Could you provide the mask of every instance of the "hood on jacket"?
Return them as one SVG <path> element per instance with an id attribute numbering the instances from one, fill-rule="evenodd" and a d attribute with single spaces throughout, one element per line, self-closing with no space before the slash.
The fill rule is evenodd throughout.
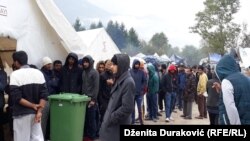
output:
<path id="1" fill-rule="evenodd" d="M 84 57 L 83 56 L 82 63 L 84 63 L 84 61 L 90 62 L 89 63 L 89 68 L 86 69 L 90 69 L 93 68 L 94 62 L 93 58 L 89 55 L 88 55 Z M 85 69 L 84 66 L 83 69 Z"/>
<path id="2" fill-rule="evenodd" d="M 228 76 L 234 73 L 239 72 L 239 69 L 237 64 L 234 58 L 230 55 L 224 55 L 221 59 L 216 66 L 216 73 L 218 77 L 221 81 Z"/>
<path id="3" fill-rule="evenodd" d="M 138 69 L 140 68 L 140 61 L 136 59 L 133 61 L 133 63 L 132 68 L 135 69 L 136 69 L 135 66 L 137 64 L 139 64 L 139 68 Z"/>
<path id="4" fill-rule="evenodd" d="M 78 65 L 78 58 L 77 54 L 73 53 L 69 53 L 67 57 L 66 56 L 65 65 L 66 66 L 70 65 L 68 63 L 69 58 L 71 57 L 75 60 L 74 67 L 77 67 Z"/>
<path id="5" fill-rule="evenodd" d="M 147 69 L 150 76 L 154 75 L 156 71 L 155 70 L 155 66 L 153 64 L 149 63 L 147 66 Z"/>
<path id="6" fill-rule="evenodd" d="M 116 71 L 118 71 L 115 75 L 116 78 L 118 78 L 124 73 L 128 71 L 130 63 L 130 59 L 128 55 L 126 54 L 115 54 L 112 59 L 113 60 L 114 60 L 114 57 L 116 62 L 115 63 L 118 67 L 118 70 Z M 114 63 L 113 61 L 112 62 Z"/>
<path id="7" fill-rule="evenodd" d="M 171 70 L 175 71 L 176 74 L 177 71 L 176 66 L 172 64 L 171 64 L 168 69 L 168 72 L 173 71 Z"/>

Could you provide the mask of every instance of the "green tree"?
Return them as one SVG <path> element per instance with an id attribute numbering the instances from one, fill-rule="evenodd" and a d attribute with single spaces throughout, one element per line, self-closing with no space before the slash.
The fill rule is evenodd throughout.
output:
<path id="1" fill-rule="evenodd" d="M 97 28 L 102 28 L 103 26 L 102 22 L 100 20 L 97 25 Z"/>
<path id="2" fill-rule="evenodd" d="M 131 28 L 128 33 L 128 41 L 129 45 L 133 46 L 134 47 L 140 47 L 140 42 L 138 36 L 138 35 L 135 30 L 134 28 Z"/>
<path id="3" fill-rule="evenodd" d="M 90 28 L 91 29 L 96 29 L 97 27 L 96 23 L 91 23 Z"/>
<path id="4" fill-rule="evenodd" d="M 113 40 L 118 47 L 120 49 L 124 49 L 127 45 L 127 37 L 128 33 L 127 35 L 124 24 L 121 24 L 121 25 L 117 22 L 114 23 L 113 21 L 109 21 L 107 26 L 106 30 Z"/>
<path id="5" fill-rule="evenodd" d="M 196 15 L 196 19 L 197 23 L 192 27 L 191 26 L 191 31 L 194 33 L 198 33 L 207 44 L 210 51 L 222 54 L 226 53 L 225 52 L 225 48 L 236 47 L 237 45 L 238 36 L 240 32 L 240 26 L 237 24 L 233 22 L 233 15 L 237 13 L 239 9 L 240 5 L 240 4 L 239 0 L 207 0 L 204 2 L 205 8 L 203 11 L 197 13 Z"/>
<path id="6" fill-rule="evenodd" d="M 201 59 L 206 57 L 206 56 L 204 53 L 203 54 L 201 49 L 197 49 L 197 48 L 191 45 L 186 45 L 183 49 L 181 53 L 181 56 L 184 57 L 187 63 L 187 65 L 191 66 L 199 64 L 199 62 Z"/>
<path id="7" fill-rule="evenodd" d="M 164 45 L 168 44 L 168 39 L 164 33 L 162 32 L 160 33 L 158 33 L 154 34 L 150 41 L 150 44 L 154 47 L 159 49 L 164 47 Z"/>
<path id="8" fill-rule="evenodd" d="M 79 18 L 77 18 L 74 24 L 73 25 L 73 26 L 76 32 L 77 31 L 83 31 L 87 29 L 84 27 L 84 25 L 83 27 Z"/>

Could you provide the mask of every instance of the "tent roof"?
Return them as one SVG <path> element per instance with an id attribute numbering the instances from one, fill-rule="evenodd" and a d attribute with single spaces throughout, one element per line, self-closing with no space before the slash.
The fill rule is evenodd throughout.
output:
<path id="1" fill-rule="evenodd" d="M 146 55 L 142 53 L 139 53 L 133 57 L 137 57 L 142 58 L 146 56 Z"/>
<path id="2" fill-rule="evenodd" d="M 95 29 L 82 31 L 77 32 L 77 33 L 81 38 L 83 41 L 87 46 L 88 47 L 90 47 L 93 42 L 94 42 L 98 35 L 102 33 L 102 32 L 106 32 L 104 28 L 97 28 L 99 29 Z"/>
<path id="3" fill-rule="evenodd" d="M 40 68 L 42 64 L 41 61 L 43 57 L 48 56 L 53 60 L 58 59 L 63 61 L 66 57 L 67 53 L 74 52 L 82 56 L 83 50 L 86 46 L 82 41 L 77 35 L 71 24 L 69 23 L 61 12 L 56 6 L 52 0 L 23 0 L 20 4 L 19 0 L 0 0 L 0 5 L 4 6 L 6 11 L 6 15 L 0 15 L 0 37 L 9 37 L 16 40 L 16 50 L 23 50 L 27 52 L 29 59 L 29 63 L 37 65 Z M 18 5 L 15 3 L 19 3 Z M 3 60 L 6 62 L 7 60 Z"/>
<path id="4" fill-rule="evenodd" d="M 114 54 L 121 53 L 119 49 L 109 35 L 104 28 L 97 28 L 99 29 L 95 29 L 83 31 L 77 32 L 77 33 L 81 39 L 82 39 L 83 43 L 87 45 L 87 49 L 85 52 L 86 55 L 91 55 L 95 61 L 96 64 L 98 61 L 110 59 L 112 58 Z"/>
<path id="5" fill-rule="evenodd" d="M 161 55 L 160 57 L 169 61 L 171 61 L 169 57 L 165 54 Z"/>

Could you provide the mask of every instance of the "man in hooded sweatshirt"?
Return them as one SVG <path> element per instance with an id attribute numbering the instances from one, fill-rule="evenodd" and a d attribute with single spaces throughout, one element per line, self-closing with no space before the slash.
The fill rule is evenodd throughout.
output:
<path id="1" fill-rule="evenodd" d="M 174 108 L 175 104 L 176 94 L 178 90 L 178 81 L 177 70 L 175 66 L 176 65 L 171 64 L 168 69 L 168 73 L 167 74 L 163 76 L 163 90 L 166 94 L 165 96 L 166 106 L 165 104 L 166 112 L 166 117 L 165 121 L 168 122 L 171 120 L 172 120 L 171 115 L 172 112 Z"/>
<path id="2" fill-rule="evenodd" d="M 86 115 L 84 131 L 85 140 L 87 141 L 91 141 L 97 138 L 98 137 L 97 133 L 99 126 L 99 112 L 97 102 L 97 98 L 99 90 L 99 75 L 98 71 L 93 68 L 94 62 L 93 58 L 90 56 L 88 55 L 83 58 L 83 66 L 82 81 L 83 79 L 82 88 L 82 94 L 86 95 L 91 98 L 90 102 L 88 104 L 86 111 Z"/>
<path id="3" fill-rule="evenodd" d="M 157 100 L 157 94 L 159 90 L 159 78 L 154 66 L 151 63 L 147 65 L 148 73 L 149 73 L 148 90 L 147 96 L 148 98 L 149 117 L 148 119 L 150 120 L 154 120 L 152 121 L 157 122 L 158 117 L 157 116 L 158 111 Z"/>
<path id="4" fill-rule="evenodd" d="M 250 123 L 250 109 L 249 111 L 250 103 L 250 82 L 248 78 L 241 73 L 237 64 L 234 58 L 230 55 L 224 55 L 218 63 L 216 67 L 216 73 L 219 78 L 221 82 L 221 84 L 222 96 L 220 97 L 219 108 L 219 124 L 244 125 L 249 125 Z"/>
<path id="5" fill-rule="evenodd" d="M 82 76 L 82 71 L 78 66 L 78 56 L 74 53 L 69 53 L 67 57 L 64 65 L 62 69 L 60 81 L 59 83 L 60 87 L 60 92 L 65 93 L 75 93 L 79 94 L 81 93 L 82 79 L 81 74 Z"/>
<path id="6" fill-rule="evenodd" d="M 111 97 L 108 106 L 107 110 L 106 110 L 103 122 L 101 126 L 100 133 L 100 140 L 103 141 L 119 141 L 120 139 L 120 125 L 129 124 L 131 124 L 131 115 L 134 110 L 134 106 L 135 88 L 135 84 L 133 79 L 130 74 L 128 69 L 129 69 L 130 60 L 128 55 L 126 54 L 115 54 L 112 58 L 111 60 L 113 64 L 112 66 L 112 70 L 115 76 L 115 81 L 111 91 Z"/>
<path id="7" fill-rule="evenodd" d="M 135 59 L 133 63 L 133 66 L 131 70 L 130 69 L 130 73 L 135 83 L 136 89 L 135 97 L 135 101 L 137 105 L 138 112 L 140 124 L 143 125 L 142 109 L 143 95 L 144 88 L 146 84 L 147 80 L 146 82 L 146 77 L 143 71 L 141 70 L 140 69 L 140 61 L 136 59 Z M 135 124 L 135 112 L 133 112 L 132 117 L 132 124 Z"/>

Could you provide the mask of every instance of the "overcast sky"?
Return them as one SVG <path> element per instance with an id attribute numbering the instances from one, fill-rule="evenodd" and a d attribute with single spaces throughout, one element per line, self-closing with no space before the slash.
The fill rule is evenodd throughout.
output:
<path id="1" fill-rule="evenodd" d="M 190 33 L 189 27 L 195 25 L 195 14 L 199 11 L 204 9 L 203 0 L 86 0 L 89 2 L 100 8 L 101 8 L 109 12 L 114 16 L 109 18 L 119 22 L 123 22 L 127 28 L 134 27 L 138 33 L 140 37 L 147 41 L 151 38 L 154 33 L 159 32 L 164 32 L 168 38 L 170 43 L 174 46 L 182 47 L 186 45 L 194 45 L 198 47 L 200 42 L 200 38 L 198 34 Z M 239 12 L 235 17 L 238 23 L 246 22 L 250 24 L 250 0 L 240 0 L 241 4 L 241 8 Z"/>

